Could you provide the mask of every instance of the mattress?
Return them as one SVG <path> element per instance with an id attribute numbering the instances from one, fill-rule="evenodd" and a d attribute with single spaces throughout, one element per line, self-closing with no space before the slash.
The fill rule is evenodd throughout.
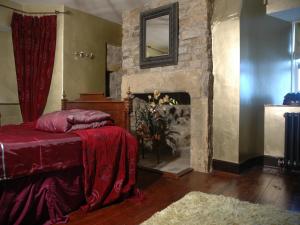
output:
<path id="1" fill-rule="evenodd" d="M 82 143 L 80 137 L 73 133 L 52 133 L 36 130 L 33 123 L 28 123 L 28 124 L 4 126 L 0 128 L 0 180 L 4 180 L 46 172 L 60 170 L 82 165 Z"/>

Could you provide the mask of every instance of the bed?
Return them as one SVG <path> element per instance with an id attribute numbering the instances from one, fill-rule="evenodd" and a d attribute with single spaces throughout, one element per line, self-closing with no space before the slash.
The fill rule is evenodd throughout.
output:
<path id="1" fill-rule="evenodd" d="M 0 224 L 45 224 L 64 223 L 68 221 L 67 214 L 81 207 L 84 211 L 90 211 L 123 199 L 133 194 L 135 190 L 135 184 L 137 153 L 137 145 L 135 139 L 126 131 L 129 127 L 129 114 L 131 110 L 131 102 L 129 97 L 122 101 L 115 101 L 105 98 L 103 94 L 94 93 L 81 94 L 79 99 L 70 101 L 63 97 L 62 102 L 62 110 L 76 109 L 99 110 L 109 113 L 117 126 L 107 126 L 95 129 L 82 130 L 69 133 L 52 133 L 36 130 L 33 123 L 6 126 L 0 129 L 0 146 L 1 150 L 0 165 Z"/>

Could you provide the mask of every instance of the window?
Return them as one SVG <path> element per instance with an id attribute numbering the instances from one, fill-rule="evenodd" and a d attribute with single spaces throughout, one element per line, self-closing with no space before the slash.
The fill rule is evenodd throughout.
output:
<path id="1" fill-rule="evenodd" d="M 293 22 L 292 25 L 292 32 L 293 36 L 292 45 L 292 53 L 293 51 L 292 58 L 292 75 L 293 85 L 293 89 L 295 92 L 300 91 L 300 22 Z"/>
<path id="2" fill-rule="evenodd" d="M 300 91 L 300 60 L 297 60 L 297 69 L 296 73 L 298 74 L 296 74 L 297 80 L 297 91 Z"/>

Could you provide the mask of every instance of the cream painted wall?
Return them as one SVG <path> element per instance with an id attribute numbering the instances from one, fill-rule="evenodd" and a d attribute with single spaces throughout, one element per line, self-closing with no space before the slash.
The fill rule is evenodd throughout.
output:
<path id="1" fill-rule="evenodd" d="M 0 103 L 18 103 L 17 86 L 15 68 L 14 55 L 13 51 L 11 31 L 0 31 L 0 81 Z M 0 105 L 0 112 L 2 116 L 1 121 L 2 125 L 22 121 L 19 106 L 17 105 Z M 12 14 L 12 10 L 0 7 L 0 26 L 4 29 L 10 29 L 11 18 Z M 22 9 L 22 6 L 16 3 L 10 1 L 4 0 L 0 0 L 0 3 L 3 4 L 20 9 Z"/>
<path id="2" fill-rule="evenodd" d="M 226 1 L 222 0 L 216 0 L 214 4 L 215 8 L 213 17 L 212 34 L 213 67 L 214 81 L 213 119 L 213 159 L 238 163 L 239 161 L 239 102 L 240 62 L 240 22 L 239 17 L 240 15 L 241 1 L 231 0 Z"/>
<path id="3" fill-rule="evenodd" d="M 285 126 L 285 121 L 284 116 L 283 116 L 285 112 L 300 112 L 300 107 L 286 106 L 278 106 L 266 105 L 264 109 L 264 138 L 265 136 L 264 145 L 264 154 L 269 156 L 278 157 L 284 157 L 284 146 Z"/>
<path id="4" fill-rule="evenodd" d="M 291 22 L 294 21 L 299 21 L 300 19 L 300 1 L 298 0 L 268 0 L 267 9 L 267 14 L 271 16 Z"/>
<path id="5" fill-rule="evenodd" d="M 12 42 L 12 35 L 11 31 L 0 31 L 0 74 L 1 78 L 0 89 L 0 102 L 10 103 L 11 102 L 18 102 L 17 89 L 15 66 L 14 56 Z M 12 11 L 8 9 L 0 7 L 0 23 L 2 28 L 10 29 L 10 25 L 12 13 Z M 6 1 L 0 0 L 0 4 L 7 4 L 11 6 L 17 8 L 21 8 L 21 6 L 17 4 L 11 2 L 10 4 Z"/>
<path id="6" fill-rule="evenodd" d="M 264 104 L 281 104 L 285 94 L 290 91 L 291 83 L 291 68 L 289 51 L 290 39 L 290 31 L 291 27 L 289 23 L 266 15 L 265 7 L 261 0 L 243 0 L 239 1 L 229 0 L 216 0 L 212 33 L 213 37 L 214 90 L 213 135 L 214 159 L 232 162 L 239 163 L 256 156 L 264 154 L 264 130 L 263 126 L 264 122 Z"/>
<path id="7" fill-rule="evenodd" d="M 300 7 L 300 1 L 298 0 L 268 0 L 267 9 L 267 13 L 270 14 L 278 12 Z"/>
<path id="8" fill-rule="evenodd" d="M 79 93 L 88 92 L 104 92 L 105 88 L 105 75 L 106 67 L 105 69 L 106 55 L 106 43 L 120 46 L 122 41 L 122 32 L 121 25 L 114 23 L 105 20 L 70 8 L 65 8 L 72 13 L 65 16 L 64 25 L 64 76 L 63 87 L 68 99 L 74 99 L 78 97 Z M 75 51 L 93 52 L 95 54 L 95 58 L 91 60 L 87 58 L 77 58 L 73 55 Z"/>
<path id="9" fill-rule="evenodd" d="M 240 83 L 240 117 L 239 156 L 239 161 L 242 162 L 250 158 L 264 154 L 264 104 L 282 104 L 283 98 L 286 93 L 290 92 L 291 84 L 291 66 L 289 49 L 290 47 L 291 23 L 266 15 L 265 7 L 261 0 L 243 0 L 243 5 L 240 18 L 241 24 L 241 60 Z"/>

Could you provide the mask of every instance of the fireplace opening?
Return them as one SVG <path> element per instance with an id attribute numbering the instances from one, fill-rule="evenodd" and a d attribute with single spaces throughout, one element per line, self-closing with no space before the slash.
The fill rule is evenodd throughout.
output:
<path id="1" fill-rule="evenodd" d="M 131 121 L 131 131 L 136 134 L 139 142 L 139 166 L 143 168 L 147 168 L 175 174 L 179 175 L 190 169 L 191 129 L 191 100 L 190 95 L 186 92 L 162 92 L 157 96 L 158 93 L 134 93 L 133 106 L 133 111 Z"/>

